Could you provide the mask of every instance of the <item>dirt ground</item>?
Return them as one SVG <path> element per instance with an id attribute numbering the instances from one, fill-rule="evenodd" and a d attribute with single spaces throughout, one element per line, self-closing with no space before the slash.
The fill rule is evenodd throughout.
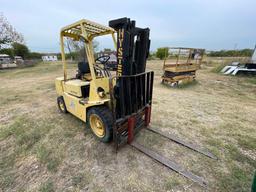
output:
<path id="1" fill-rule="evenodd" d="M 254 78 L 224 76 L 213 72 L 216 67 L 215 62 L 204 66 L 197 72 L 197 82 L 177 88 L 172 88 L 161 84 L 162 61 L 148 61 L 148 69 L 155 71 L 152 117 L 151 125 L 164 132 L 174 134 L 180 138 L 208 149 L 218 157 L 218 161 L 210 159 L 147 131 L 143 130 L 137 135 L 136 140 L 142 144 L 156 150 L 161 154 L 175 161 L 194 173 L 206 179 L 209 188 L 204 188 L 156 162 L 130 146 L 123 147 L 119 152 L 115 153 L 111 144 L 104 144 L 97 141 L 81 121 L 69 114 L 65 115 L 58 112 L 56 104 L 56 96 L 54 84 L 54 79 L 62 74 L 61 63 L 41 63 L 33 67 L 0 71 L 0 191 L 114 191 L 203 191 L 219 191 L 246 192 L 250 191 L 252 179 L 256 166 L 256 79 Z"/>

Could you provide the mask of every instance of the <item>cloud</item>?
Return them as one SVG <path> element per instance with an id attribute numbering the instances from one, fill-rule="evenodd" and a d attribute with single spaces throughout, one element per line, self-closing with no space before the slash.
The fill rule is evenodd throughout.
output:
<path id="1" fill-rule="evenodd" d="M 84 18 L 103 24 L 107 25 L 109 20 L 125 16 L 136 20 L 138 27 L 149 27 L 151 30 L 151 38 L 152 42 L 151 49 L 155 49 L 160 46 L 190 46 L 201 47 L 209 49 L 224 49 L 233 48 L 234 44 L 238 44 L 238 48 L 252 47 L 256 41 L 256 13 L 255 9 L 256 5 L 256 0 L 217 0 L 213 1 L 197 0 L 160 0 L 156 1 L 142 0 L 119 1 L 115 0 L 103 1 L 92 1 L 78 0 L 74 1 L 68 0 L 46 0 L 42 1 L 24 0 L 17 1 L 5 0 L 0 0 L 1 6 L 1 10 L 10 22 L 14 25 L 16 29 L 24 34 L 27 43 L 31 50 L 45 52 L 59 52 L 59 34 L 60 28 L 78 20 Z M 111 42 L 102 38 L 102 47 L 111 47 Z"/>

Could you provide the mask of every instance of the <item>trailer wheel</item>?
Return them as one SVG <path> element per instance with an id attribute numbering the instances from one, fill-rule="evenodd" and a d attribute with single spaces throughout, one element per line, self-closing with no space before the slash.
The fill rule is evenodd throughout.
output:
<path id="1" fill-rule="evenodd" d="M 98 106 L 100 107 L 94 107 L 90 108 L 87 114 L 87 122 L 86 120 L 87 127 L 89 127 L 92 131 L 93 133 L 96 137 L 98 139 L 102 142 L 106 143 L 111 141 L 112 139 L 112 132 L 113 134 L 112 126 L 112 122 L 113 120 L 111 111 L 107 107 L 103 106 Z"/>
<path id="2" fill-rule="evenodd" d="M 161 83 L 164 84 L 168 84 L 168 81 L 164 79 L 162 79 Z"/>
<path id="3" fill-rule="evenodd" d="M 57 98 L 57 101 L 58 107 L 60 111 L 60 112 L 64 113 L 68 113 L 67 112 L 66 106 L 64 100 L 62 96 L 61 96 Z"/>
<path id="4" fill-rule="evenodd" d="M 174 88 L 177 88 L 178 86 L 178 81 L 174 82 L 170 85 Z"/>

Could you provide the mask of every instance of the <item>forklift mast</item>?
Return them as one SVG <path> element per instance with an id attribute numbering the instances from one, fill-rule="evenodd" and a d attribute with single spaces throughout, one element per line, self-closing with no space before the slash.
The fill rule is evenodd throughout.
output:
<path id="1" fill-rule="evenodd" d="M 149 34 L 149 28 L 142 29 L 135 26 L 135 21 L 125 17 L 118 19 L 109 21 L 109 26 L 113 28 L 117 31 L 117 72 L 116 70 L 117 80 L 116 85 L 114 89 L 116 102 L 116 118 L 123 118 L 137 112 L 141 109 L 147 104 L 150 104 L 151 96 L 152 92 L 150 91 L 150 87 L 144 91 L 145 89 L 146 83 L 150 84 L 149 80 L 150 81 L 154 81 L 149 78 L 151 77 L 145 77 L 152 75 L 145 73 L 146 66 L 146 62 L 149 52 L 150 45 Z M 139 99 L 141 98 L 145 98 L 145 100 Z"/>
<path id="2" fill-rule="evenodd" d="M 146 62 L 149 52 L 150 43 L 149 36 L 149 28 L 139 28 L 135 26 L 135 21 L 131 20 L 128 18 L 122 18 L 109 21 L 109 26 L 113 28 L 117 31 L 117 71 L 116 84 L 114 88 L 115 107 L 113 113 L 114 117 L 113 134 L 113 138 L 117 147 L 125 143 L 131 143 L 133 139 L 134 134 L 138 132 L 143 127 L 148 125 L 150 121 L 151 112 L 152 94 L 154 74 L 153 71 L 145 72 L 146 68 Z"/>
<path id="3" fill-rule="evenodd" d="M 109 21 L 109 26 L 113 28 L 117 31 L 117 76 L 128 75 L 134 75 L 145 72 L 146 64 L 146 60 L 148 56 L 149 52 L 150 45 L 149 34 L 149 28 L 142 29 L 135 26 L 135 21 L 128 18 L 122 18 L 118 19 Z"/>

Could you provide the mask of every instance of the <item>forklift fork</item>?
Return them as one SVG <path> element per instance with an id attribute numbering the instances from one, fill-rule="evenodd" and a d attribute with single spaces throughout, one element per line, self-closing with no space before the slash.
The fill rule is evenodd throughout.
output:
<path id="1" fill-rule="evenodd" d="M 157 161 L 176 172 L 193 181 L 197 183 L 201 186 L 206 188 L 207 184 L 205 180 L 201 177 L 187 170 L 186 170 L 180 165 L 171 160 L 166 158 L 167 157 L 162 156 L 158 153 L 140 144 L 135 141 L 131 142 L 131 140 L 129 140 L 129 144 L 134 148 L 145 154 L 151 158 Z M 200 148 L 195 145 L 188 143 L 187 143 L 176 137 L 172 135 L 168 134 L 167 135 L 153 128 L 145 128 L 145 129 L 162 136 L 168 139 L 184 146 L 195 151 L 215 160 L 219 159 L 211 153 Z M 127 135 L 132 135 L 131 138 L 133 139 L 133 133 L 131 132 Z M 133 129 L 128 129 L 131 130 Z"/>

